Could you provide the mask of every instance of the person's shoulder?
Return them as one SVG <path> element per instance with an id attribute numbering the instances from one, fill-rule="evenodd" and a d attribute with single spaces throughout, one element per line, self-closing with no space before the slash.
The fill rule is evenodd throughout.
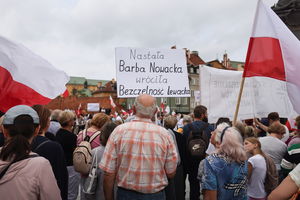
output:
<path id="1" fill-rule="evenodd" d="M 251 161 L 255 162 L 264 160 L 264 157 L 262 155 L 258 154 L 256 155 L 255 155 L 251 157 L 248 159 L 250 163 L 251 162 L 253 162 Z"/>
<path id="2" fill-rule="evenodd" d="M 298 152 L 299 151 L 300 154 L 300 143 L 294 143 L 296 144 L 292 144 L 288 147 L 288 151 L 298 150 L 296 151 Z"/>
<path id="3" fill-rule="evenodd" d="M 30 153 L 30 158 L 28 158 L 28 163 L 32 165 L 32 167 L 40 168 L 38 167 L 43 166 L 50 165 L 49 161 L 45 158 L 35 153 Z"/>
<path id="4" fill-rule="evenodd" d="M 63 135 L 63 131 L 64 133 L 63 129 L 60 128 L 56 133 L 56 137 L 62 137 Z"/>
<path id="5" fill-rule="evenodd" d="M 260 137 L 258 138 L 261 143 L 263 143 L 272 139 L 270 136 L 263 136 L 265 137 Z"/>
<path id="6" fill-rule="evenodd" d="M 278 144 L 279 145 L 284 148 L 287 148 L 287 144 L 279 139 L 277 138 L 275 138 Z"/>
<path id="7" fill-rule="evenodd" d="M 212 153 L 212 154 L 206 157 L 206 159 L 211 166 L 223 165 L 224 163 L 228 163 L 230 162 L 226 156 L 218 154 L 219 153 Z"/>
<path id="8" fill-rule="evenodd" d="M 59 143 L 54 141 L 48 140 L 45 144 L 45 148 L 49 149 L 50 151 L 50 149 L 56 152 L 62 150 L 61 144 L 59 144 Z"/>

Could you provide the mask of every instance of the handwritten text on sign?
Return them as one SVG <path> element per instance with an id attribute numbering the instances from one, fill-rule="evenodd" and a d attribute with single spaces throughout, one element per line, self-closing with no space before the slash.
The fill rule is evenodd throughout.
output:
<path id="1" fill-rule="evenodd" d="M 190 97 L 185 52 L 184 50 L 170 49 L 148 49 L 126 48 L 116 48 L 116 60 L 117 82 L 117 90 L 119 98 L 135 97 L 141 94 L 147 94 L 158 97 Z"/>

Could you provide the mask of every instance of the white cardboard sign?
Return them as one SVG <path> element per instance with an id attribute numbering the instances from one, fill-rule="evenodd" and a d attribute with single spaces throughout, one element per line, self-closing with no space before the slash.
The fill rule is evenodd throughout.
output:
<path id="1" fill-rule="evenodd" d="M 245 83 L 239 110 L 238 119 L 242 120 L 245 119 L 249 119 L 255 117 L 266 117 L 271 112 L 278 112 L 281 117 L 285 117 L 294 116 L 294 112 L 290 101 L 288 97 L 285 82 L 265 77 L 252 77 L 245 79 Z M 223 70 L 203 66 L 205 67 L 201 67 L 200 76 L 201 100 L 201 104 L 208 108 L 208 116 L 209 122 L 215 123 L 219 117 L 227 117 L 232 120 L 234 116 L 243 71 L 235 71 Z"/>
<path id="2" fill-rule="evenodd" d="M 99 103 L 87 103 L 87 111 L 90 112 L 99 112 L 100 108 L 100 107 Z"/>
<path id="3" fill-rule="evenodd" d="M 118 97 L 121 98 L 135 97 L 141 94 L 148 94 L 157 97 L 190 97 L 189 83 L 188 78 L 186 60 L 185 51 L 176 49 L 145 49 L 137 48 L 121 47 L 115 49 L 117 80 L 117 89 Z"/>

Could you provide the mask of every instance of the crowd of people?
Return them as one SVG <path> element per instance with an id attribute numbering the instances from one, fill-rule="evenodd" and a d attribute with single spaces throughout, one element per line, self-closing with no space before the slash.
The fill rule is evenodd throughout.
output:
<path id="1" fill-rule="evenodd" d="M 116 116 L 99 113 L 87 115 L 76 115 L 74 111 L 68 110 L 50 110 L 41 105 L 28 106 L 20 105 L 10 108 L 0 119 L 0 190 L 1 198 L 13 200 L 26 199 L 101 200 L 183 200 L 187 197 L 191 200 L 208 199 L 231 200 L 238 199 L 262 200 L 299 199 L 300 177 L 300 115 L 295 120 L 296 129 L 286 128 L 284 120 L 275 112 L 270 113 L 267 118 L 232 122 L 227 118 L 221 116 L 216 123 L 208 123 L 207 108 L 201 105 L 195 107 L 193 113 L 186 115 L 157 113 L 156 98 L 145 94 L 137 97 L 133 106 L 133 115 Z"/>

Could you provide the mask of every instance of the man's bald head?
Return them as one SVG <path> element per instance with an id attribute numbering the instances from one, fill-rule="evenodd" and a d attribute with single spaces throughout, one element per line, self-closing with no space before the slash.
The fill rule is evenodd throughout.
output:
<path id="1" fill-rule="evenodd" d="M 146 94 L 139 95 L 141 96 L 136 97 L 134 104 L 135 112 L 136 110 L 136 115 L 143 118 L 152 118 L 156 111 L 156 99 L 150 95 Z"/>

